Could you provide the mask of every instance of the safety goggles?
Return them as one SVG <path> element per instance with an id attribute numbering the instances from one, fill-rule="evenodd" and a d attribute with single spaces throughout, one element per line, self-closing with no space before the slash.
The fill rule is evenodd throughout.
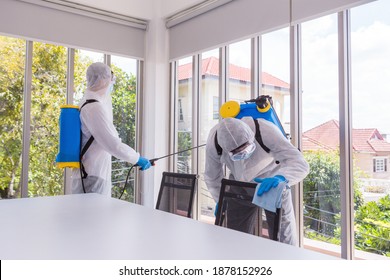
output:
<path id="1" fill-rule="evenodd" d="M 229 153 L 231 160 L 236 161 L 247 159 L 251 156 L 254 151 L 256 147 L 255 143 L 251 142 L 247 142 Z"/>

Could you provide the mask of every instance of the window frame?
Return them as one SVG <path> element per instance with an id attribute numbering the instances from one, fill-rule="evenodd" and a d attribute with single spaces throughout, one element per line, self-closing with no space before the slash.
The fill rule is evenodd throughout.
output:
<path id="1" fill-rule="evenodd" d="M 351 34 L 350 25 L 350 10 L 348 9 L 337 13 L 338 21 L 338 43 L 339 53 L 338 57 L 339 73 L 339 86 L 338 90 L 339 102 L 340 126 L 340 167 L 341 225 L 342 231 L 341 257 L 345 259 L 354 259 L 354 229 L 353 220 L 354 220 L 352 159 L 353 149 L 351 141 L 352 132 L 351 111 L 351 91 L 350 38 Z M 290 26 L 290 92 L 291 96 L 290 105 L 290 111 L 291 143 L 299 149 L 302 149 L 302 89 L 301 54 L 302 50 L 301 39 L 301 23 L 296 23 Z M 221 75 L 219 99 L 222 105 L 229 96 L 229 85 L 227 79 L 229 75 L 227 67 L 229 64 L 229 45 L 224 45 L 220 47 L 220 67 Z M 299 234 L 299 245 L 303 248 L 303 185 L 301 181 L 293 189 L 293 200 Z M 258 71 L 261 74 L 260 63 L 252 60 L 257 59 L 261 62 L 261 34 L 251 38 L 252 42 L 252 53 L 260 55 L 251 57 L 252 65 L 256 65 L 256 69 L 252 69 L 252 72 Z M 201 81 L 201 77 L 195 69 L 199 69 L 199 54 L 193 54 L 193 73 L 194 81 Z M 194 110 L 192 117 L 195 124 L 200 116 L 198 110 Z M 200 84 L 194 82 L 193 87 L 194 91 L 192 96 L 197 96 L 196 88 L 200 88 Z M 251 87 L 255 88 L 260 82 L 256 79 L 251 80 Z M 175 131 L 171 129 L 170 139 L 175 139 Z M 176 85 L 172 85 L 171 88 L 172 93 L 171 97 L 175 95 L 175 89 Z M 194 161 L 194 166 L 200 163 Z M 256 40 L 259 44 L 253 44 Z"/>
<path id="2" fill-rule="evenodd" d="M 30 140 L 31 107 L 33 56 L 34 41 L 24 38 L 20 38 L 25 41 L 26 50 L 25 54 L 23 94 L 23 117 L 22 140 L 22 152 L 20 182 L 20 197 L 25 198 L 29 197 L 29 191 L 28 187 L 29 177 L 30 145 Z M 45 44 L 56 44 L 56 45 L 67 48 L 66 82 L 66 91 L 65 95 L 67 104 L 73 104 L 74 98 L 74 73 L 75 49 L 58 44 L 49 42 L 41 42 Z M 136 65 L 137 78 L 136 82 L 137 86 L 136 92 L 137 98 L 137 108 L 139 108 L 143 105 L 139 103 L 143 88 L 140 84 L 143 80 L 143 71 L 140 71 L 143 65 L 141 60 L 136 59 Z M 71 194 L 71 170 L 68 168 L 64 168 L 63 172 L 64 180 L 62 185 L 63 189 L 63 194 Z M 140 132 L 141 130 L 139 118 L 139 109 L 137 109 L 135 138 L 136 147 L 133 149 L 140 150 Z M 139 193 L 140 186 L 140 182 L 138 174 L 135 175 L 135 194 Z M 104 62 L 108 65 L 110 65 L 111 59 L 111 55 L 105 53 L 101 53 L 104 55 Z M 135 195 L 135 202 L 140 203 L 141 199 L 139 195 Z M 9 36 L 7 37 L 14 38 L 13 36 Z"/>
<path id="3" fill-rule="evenodd" d="M 382 156 L 378 156 L 373 158 L 373 172 L 376 173 L 383 173 L 387 172 L 387 157 Z"/>

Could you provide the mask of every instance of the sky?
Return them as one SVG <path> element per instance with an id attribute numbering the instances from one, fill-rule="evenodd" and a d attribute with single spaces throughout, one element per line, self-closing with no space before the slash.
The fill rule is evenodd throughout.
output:
<path id="1" fill-rule="evenodd" d="M 380 0 L 375 2 L 351 9 L 351 46 L 352 104 L 353 128 L 377 128 L 381 133 L 390 134 L 390 45 L 390 0 Z M 334 14 L 302 23 L 302 77 L 303 123 L 304 131 L 332 119 L 338 120 L 338 63 L 337 58 L 338 54 L 337 39 L 337 14 Z M 289 49 L 288 28 L 263 35 L 263 70 L 289 82 Z"/>

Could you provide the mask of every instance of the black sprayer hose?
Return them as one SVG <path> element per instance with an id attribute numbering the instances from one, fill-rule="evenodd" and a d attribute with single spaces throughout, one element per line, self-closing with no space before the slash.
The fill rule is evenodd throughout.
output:
<path id="1" fill-rule="evenodd" d="M 179 154 L 184 152 L 202 147 L 206 145 L 207 144 L 203 144 L 201 145 L 187 149 L 174 153 L 166 155 L 161 157 L 150 159 L 149 161 L 153 167 L 155 165 L 155 161 L 157 161 L 157 160 L 172 156 L 173 155 Z M 124 186 L 121 194 L 119 197 L 120 200 L 122 196 L 123 195 L 126 188 L 127 183 L 130 176 L 131 171 L 134 167 L 138 167 L 139 165 L 137 164 L 133 164 L 135 165 L 132 165 L 128 172 Z"/>
<path id="2" fill-rule="evenodd" d="M 120 200 L 122 196 L 123 195 L 126 188 L 127 182 L 128 184 L 128 179 L 130 175 L 131 171 L 136 165 L 132 165 L 128 172 L 126 179 L 121 195 L 119 197 Z"/>

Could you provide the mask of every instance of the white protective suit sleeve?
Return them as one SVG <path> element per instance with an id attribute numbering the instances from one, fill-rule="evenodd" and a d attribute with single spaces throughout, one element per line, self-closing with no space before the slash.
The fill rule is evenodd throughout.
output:
<path id="1" fill-rule="evenodd" d="M 119 159 L 124 160 L 133 164 L 137 163 L 139 159 L 140 155 L 132 148 L 121 141 L 115 128 L 113 124 L 109 119 L 100 101 L 86 105 L 81 112 L 80 117 L 82 121 L 93 136 L 95 140 L 102 148 L 113 156 Z"/>
<path id="2" fill-rule="evenodd" d="M 291 186 L 299 182 L 305 178 L 309 172 L 309 166 L 302 154 L 297 148 L 292 145 L 275 125 L 270 122 L 263 119 L 257 119 L 259 124 L 262 137 L 264 144 L 271 150 L 271 154 L 275 160 L 279 162 L 275 170 L 271 171 L 273 173 L 272 176 L 281 175 L 285 177 L 288 181 L 290 186 Z"/>
<path id="3" fill-rule="evenodd" d="M 216 126 L 210 131 L 206 146 L 206 155 L 205 166 L 204 179 L 208 189 L 212 196 L 215 201 L 218 202 L 219 194 L 221 186 L 221 180 L 224 178 L 223 165 L 221 162 L 220 157 L 217 153 L 216 147 L 215 146 L 214 139 L 216 131 Z"/>

